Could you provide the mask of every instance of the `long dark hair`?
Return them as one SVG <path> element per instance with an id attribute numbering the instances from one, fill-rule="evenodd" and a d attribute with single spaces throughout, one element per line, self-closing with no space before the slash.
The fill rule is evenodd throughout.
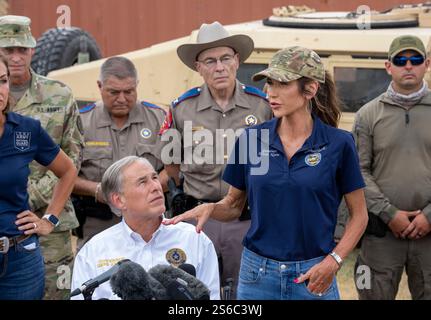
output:
<path id="1" fill-rule="evenodd" d="M 2 63 L 5 65 L 7 72 L 8 80 L 10 77 L 10 73 L 8 65 L 8 61 L 6 57 L 3 53 L 0 52 L 0 63 Z M 6 114 L 9 110 L 10 112 L 10 107 L 11 103 L 10 94 L 8 96 L 8 100 L 6 106 L 6 108 L 1 112 L 4 114 Z"/>
<path id="2" fill-rule="evenodd" d="M 338 127 L 339 122 L 341 115 L 340 106 L 340 102 L 336 91 L 336 87 L 334 82 L 330 74 L 325 70 L 325 83 L 319 83 L 319 88 L 315 96 L 311 100 L 311 112 L 318 116 L 320 120 L 329 125 L 333 127 Z M 306 85 L 314 80 L 307 78 L 303 77 L 298 80 L 299 88 L 300 92 L 303 94 L 309 93 L 307 92 Z"/>

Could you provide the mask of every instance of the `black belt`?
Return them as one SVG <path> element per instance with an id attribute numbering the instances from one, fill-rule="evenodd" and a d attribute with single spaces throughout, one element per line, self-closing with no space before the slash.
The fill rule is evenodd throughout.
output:
<path id="1" fill-rule="evenodd" d="M 30 237 L 32 235 L 22 235 L 10 238 L 9 238 L 5 236 L 4 237 L 0 237 L 0 254 L 6 254 L 9 250 L 12 247 L 22 242 Z"/>

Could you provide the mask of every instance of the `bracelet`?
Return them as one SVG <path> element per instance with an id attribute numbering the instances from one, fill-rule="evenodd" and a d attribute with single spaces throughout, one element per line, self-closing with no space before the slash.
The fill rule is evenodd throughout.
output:
<path id="1" fill-rule="evenodd" d="M 333 251 L 329 254 L 334 260 L 335 260 L 339 267 L 340 269 L 342 265 L 343 264 L 343 260 L 342 259 L 338 254 Z"/>
<path id="2" fill-rule="evenodd" d="M 98 194 L 100 190 L 101 186 L 101 183 L 98 183 L 96 187 L 94 196 L 96 204 L 98 201 Z"/>

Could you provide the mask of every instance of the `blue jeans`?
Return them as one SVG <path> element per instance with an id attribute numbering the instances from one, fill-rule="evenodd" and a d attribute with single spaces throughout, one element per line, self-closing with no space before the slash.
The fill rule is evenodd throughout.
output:
<path id="1" fill-rule="evenodd" d="M 238 300 L 339 300 L 339 294 L 335 277 L 329 289 L 320 296 L 312 293 L 307 289 L 305 282 L 297 284 L 293 282 L 301 273 L 304 274 L 312 267 L 324 259 L 324 257 L 320 257 L 303 261 L 295 261 L 291 262 L 285 261 L 277 261 L 263 257 L 245 248 L 243 249 L 237 294 Z"/>
<path id="2" fill-rule="evenodd" d="M 10 248 L 6 254 L 0 254 L 0 300 L 42 300 L 44 293 L 44 286 L 45 282 L 44 278 L 45 272 L 43 259 L 39 244 L 38 236 L 34 235 L 17 245 Z"/>

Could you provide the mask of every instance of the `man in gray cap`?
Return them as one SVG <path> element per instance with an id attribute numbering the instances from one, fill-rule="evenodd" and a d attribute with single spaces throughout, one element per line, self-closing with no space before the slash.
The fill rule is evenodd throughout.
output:
<path id="1" fill-rule="evenodd" d="M 404 267 L 408 276 L 409 288 L 413 299 L 431 299 L 431 165 L 431 137 L 429 128 L 431 121 L 431 94 L 425 81 L 424 76 L 430 64 L 423 42 L 416 36 L 406 35 L 393 39 L 385 64 L 387 72 L 393 79 L 387 91 L 364 106 L 357 112 L 354 127 L 354 133 L 360 160 L 361 170 L 367 186 L 365 192 L 369 214 L 369 223 L 362 242 L 356 268 L 367 266 L 371 273 L 370 286 L 363 285 L 364 268 L 356 270 L 359 299 L 395 299 Z"/>
<path id="2" fill-rule="evenodd" d="M 196 157 L 198 148 L 209 147 L 213 150 L 212 154 L 222 153 L 220 162 L 213 158 L 189 163 L 183 159 L 176 159 L 175 164 L 165 166 L 168 171 L 169 175 L 177 179 L 180 170 L 184 178 L 183 189 L 187 196 L 187 207 L 180 211 L 188 210 L 199 204 L 206 202 L 217 202 L 225 196 L 229 186 L 222 180 L 222 176 L 230 150 L 224 143 L 228 139 L 226 134 L 222 134 L 224 141 L 215 139 L 210 142 L 201 140 L 203 134 L 211 133 L 213 138 L 217 136 L 216 129 L 231 129 L 235 130 L 260 123 L 272 118 L 272 112 L 268 104 L 265 94 L 256 88 L 243 85 L 236 78 L 239 65 L 249 57 L 253 50 L 254 44 L 251 38 L 245 35 L 229 35 L 228 31 L 218 22 L 210 24 L 202 24 L 198 34 L 196 43 L 181 45 L 177 50 L 178 56 L 184 64 L 201 75 L 204 81 L 202 86 L 188 91 L 172 103 L 169 114 L 162 129 L 162 133 L 169 128 L 173 127 L 180 133 L 185 156 L 192 154 Z M 222 285 L 232 282 L 231 287 L 233 291 L 229 298 L 235 298 L 242 248 L 242 240 L 250 225 L 247 205 L 241 218 L 235 222 L 224 223 L 213 220 L 206 224 L 204 231 L 208 235 L 215 245 L 219 260 Z M 187 125 L 194 135 L 192 141 L 186 141 L 187 132 Z M 178 214 L 183 212 L 174 212 Z"/>
<path id="3" fill-rule="evenodd" d="M 76 103 L 69 88 L 60 82 L 48 79 L 37 74 L 30 68 L 31 60 L 36 42 L 31 33 L 30 26 L 31 21 L 28 17 L 18 16 L 1 16 L 0 21 L 0 50 L 8 59 L 10 74 L 10 92 L 15 102 L 12 106 L 12 111 L 38 119 L 51 137 L 73 161 L 78 170 L 80 166 L 81 151 L 83 144 L 83 135 L 81 121 Z M 61 214 L 59 223 L 52 221 L 56 226 L 53 232 L 49 235 L 40 239 L 45 262 L 46 274 L 45 299 L 68 299 L 68 281 L 58 281 L 63 269 L 59 269 L 60 265 L 72 267 L 73 255 L 71 241 L 71 230 L 79 225 L 70 199 Z M 50 214 L 45 211 L 57 179 L 53 174 L 40 165 L 33 163 L 28 183 L 28 188 L 30 199 L 30 206 L 33 212 L 41 216 Z"/>

